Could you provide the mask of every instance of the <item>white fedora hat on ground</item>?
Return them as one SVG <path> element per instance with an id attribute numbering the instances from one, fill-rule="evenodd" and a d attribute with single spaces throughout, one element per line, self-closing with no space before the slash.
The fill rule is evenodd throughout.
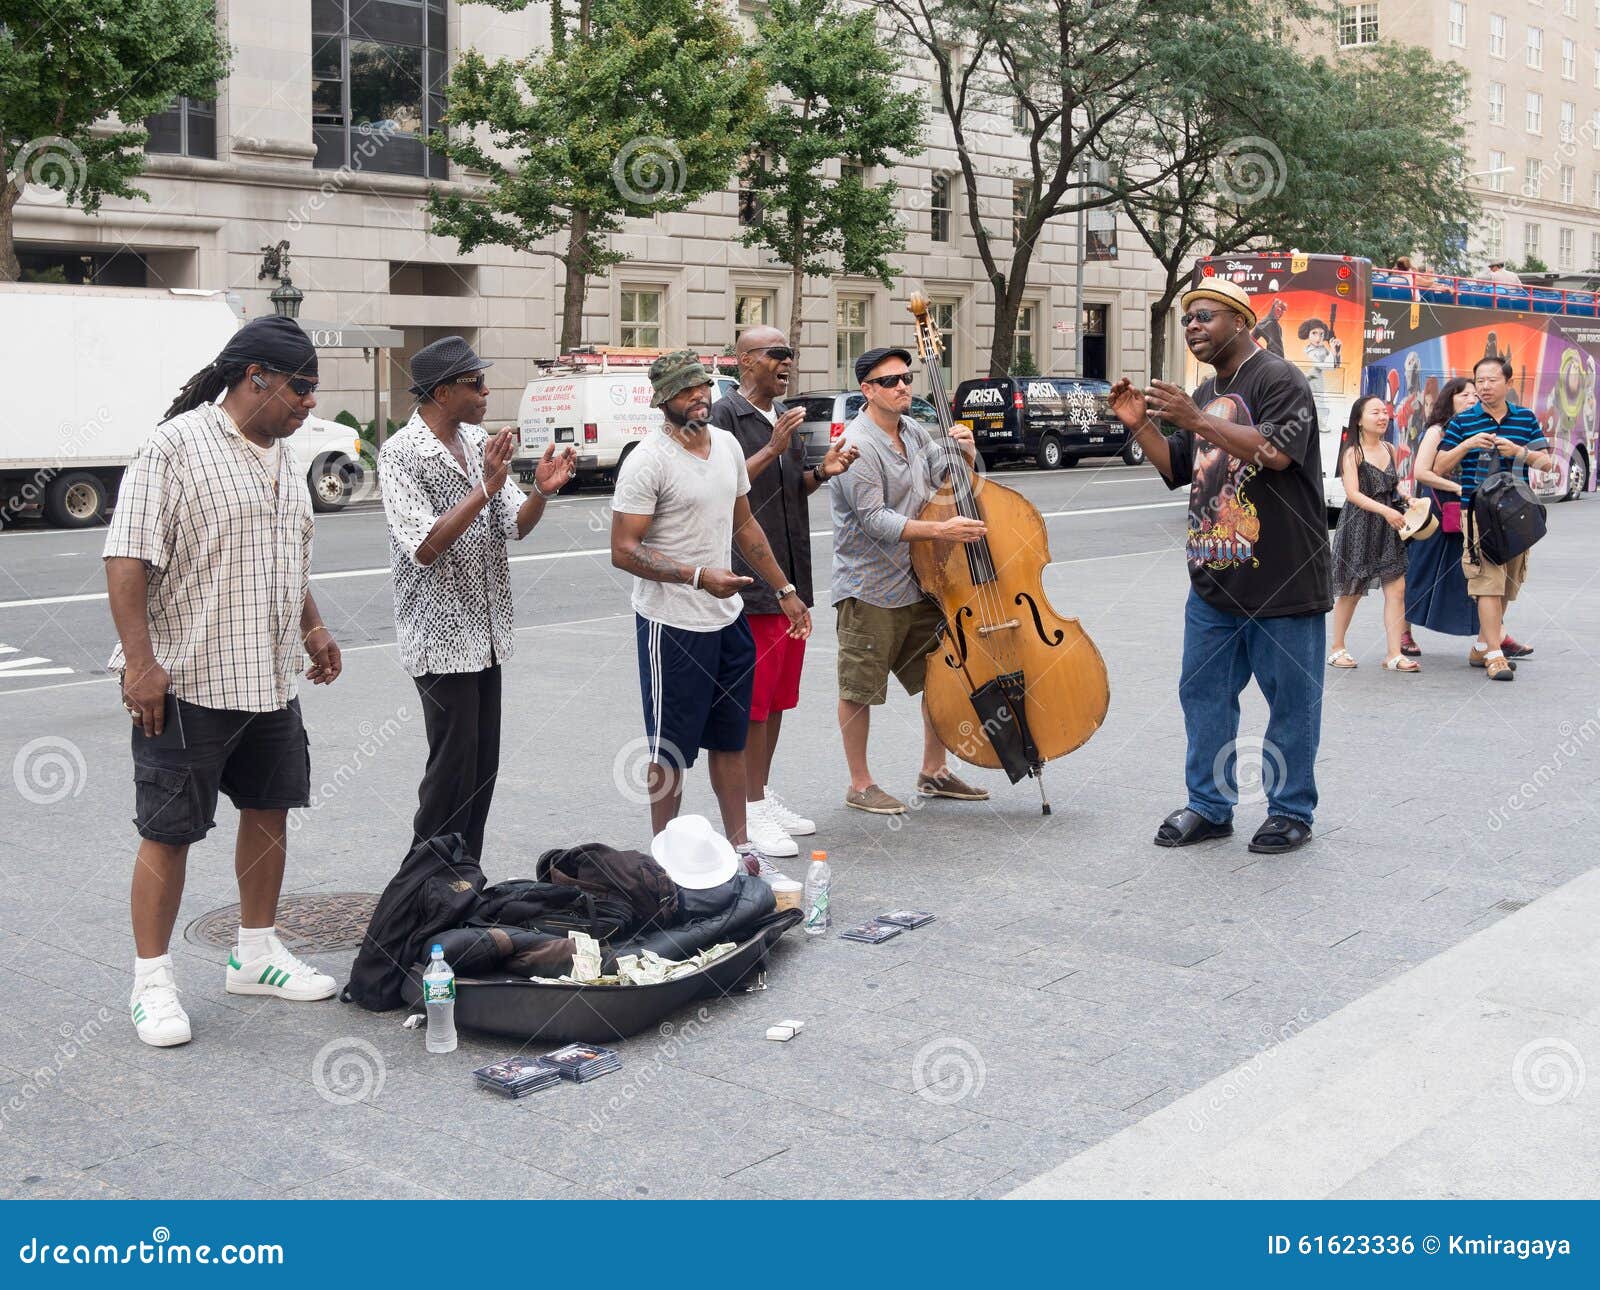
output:
<path id="1" fill-rule="evenodd" d="M 674 817 L 651 842 L 651 854 L 676 884 L 687 889 L 708 889 L 732 880 L 739 868 L 738 856 L 733 846 L 713 828 L 705 817 L 698 815 Z"/>

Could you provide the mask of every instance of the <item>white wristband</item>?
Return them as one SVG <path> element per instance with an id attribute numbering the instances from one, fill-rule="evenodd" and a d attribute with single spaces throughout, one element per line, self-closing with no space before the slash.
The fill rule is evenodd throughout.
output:
<path id="1" fill-rule="evenodd" d="M 485 505 L 489 505 L 492 500 L 485 483 L 480 480 L 480 488 L 483 493 L 485 501 Z"/>
<path id="2" fill-rule="evenodd" d="M 693 575 L 691 585 L 693 589 L 698 590 L 700 589 L 701 578 L 704 566 L 696 566 Z"/>

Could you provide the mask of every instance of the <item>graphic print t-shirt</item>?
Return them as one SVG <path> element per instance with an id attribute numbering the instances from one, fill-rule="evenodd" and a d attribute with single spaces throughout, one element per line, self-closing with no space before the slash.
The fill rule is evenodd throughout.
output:
<path id="1" fill-rule="evenodd" d="M 1215 377 L 1204 381 L 1194 393 L 1195 402 L 1207 413 L 1253 427 L 1293 463 L 1277 471 L 1237 458 L 1184 430 L 1167 435 L 1173 473 L 1168 487 L 1190 486 L 1186 556 L 1193 587 L 1205 602 L 1224 612 L 1255 617 L 1274 617 L 1328 612 L 1331 607 L 1329 542 L 1324 506 L 1317 412 L 1307 379 L 1291 364 L 1265 350 L 1258 352 L 1224 384 L 1225 395 L 1215 395 Z"/>

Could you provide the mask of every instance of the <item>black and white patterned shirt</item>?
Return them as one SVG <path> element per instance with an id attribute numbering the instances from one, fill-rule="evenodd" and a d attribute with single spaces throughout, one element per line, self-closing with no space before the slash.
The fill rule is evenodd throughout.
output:
<path id="1" fill-rule="evenodd" d="M 154 658 L 168 671 L 176 697 L 204 707 L 259 712 L 280 710 L 293 698 L 303 658 L 300 623 L 307 591 L 314 521 L 305 480 L 293 451 L 275 453 L 275 473 L 219 405 L 206 405 L 166 421 L 139 450 L 122 479 L 102 555 L 139 559 L 149 567 L 147 608 Z M 125 665 L 120 641 L 109 663 L 113 671 Z"/>
<path id="2" fill-rule="evenodd" d="M 511 658 L 514 647 L 514 614 L 506 543 L 518 536 L 517 512 L 526 498 L 510 477 L 463 533 L 430 565 L 419 564 L 415 554 L 440 517 L 481 486 L 483 453 L 487 435 L 481 427 L 461 425 L 458 436 L 467 464 L 466 472 L 416 412 L 406 426 L 384 444 L 379 467 L 382 496 L 388 523 L 400 662 L 412 676 L 479 671 Z"/>

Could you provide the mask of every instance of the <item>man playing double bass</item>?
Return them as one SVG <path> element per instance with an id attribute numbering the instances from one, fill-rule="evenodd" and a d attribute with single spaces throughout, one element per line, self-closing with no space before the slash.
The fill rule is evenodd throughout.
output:
<path id="1" fill-rule="evenodd" d="M 839 702 L 838 717 L 851 779 L 845 805 L 873 814 L 898 815 L 908 808 L 876 783 L 867 762 L 870 709 L 886 701 L 888 675 L 892 672 L 909 695 L 923 692 L 927 654 L 934 646 L 945 619 L 937 604 L 926 598 L 913 573 L 909 543 L 923 538 L 971 544 L 986 532 L 982 522 L 960 516 L 934 522 L 914 518 L 943 482 L 943 451 L 908 413 L 911 401 L 910 352 L 897 347 L 868 350 L 855 361 L 855 372 L 867 405 L 845 429 L 841 443 L 860 452 L 856 464 L 830 484 L 834 548 L 831 594 L 837 617 Z M 948 768 L 945 749 L 922 703 L 923 750 L 916 794 L 968 801 L 987 800 L 988 792 L 965 783 Z M 951 433 L 970 458 L 974 451 L 970 427 L 958 426 Z"/>
<path id="2" fill-rule="evenodd" d="M 1270 707 L 1261 767 L 1269 814 L 1248 846 L 1253 853 L 1283 853 L 1309 840 L 1317 796 L 1314 767 L 1320 737 L 1326 614 L 1331 607 L 1329 547 L 1324 509 L 1316 409 L 1306 377 L 1287 361 L 1257 346 L 1250 332 L 1258 323 L 1248 295 L 1232 281 L 1210 279 L 1182 295 L 1184 338 L 1195 358 L 1215 370 L 1191 397 L 1179 387 L 1157 379 L 1141 394 L 1125 378 L 1112 387 L 1110 404 L 1171 488 L 1190 487 L 1186 555 L 1192 584 L 1187 604 L 1179 695 L 1187 731 L 1187 805 L 1168 816 L 1154 836 L 1156 846 L 1177 847 L 1231 835 L 1237 787 L 1239 696 L 1253 675 Z M 1152 417 L 1175 429 L 1165 435 Z"/>

